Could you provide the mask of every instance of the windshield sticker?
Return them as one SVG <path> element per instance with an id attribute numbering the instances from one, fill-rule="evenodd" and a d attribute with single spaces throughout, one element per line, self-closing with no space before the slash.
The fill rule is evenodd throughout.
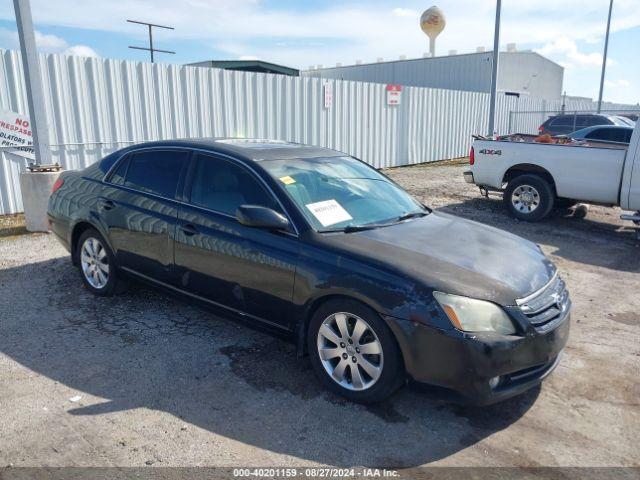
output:
<path id="1" fill-rule="evenodd" d="M 308 210 L 314 215 L 321 224 L 325 227 L 349 220 L 353 219 L 346 210 L 334 199 L 324 201 L 305 205 Z"/>
<path id="2" fill-rule="evenodd" d="M 285 177 L 281 177 L 278 179 L 286 185 L 290 185 L 296 183 L 295 179 L 294 179 L 290 176 L 283 176 Z"/>

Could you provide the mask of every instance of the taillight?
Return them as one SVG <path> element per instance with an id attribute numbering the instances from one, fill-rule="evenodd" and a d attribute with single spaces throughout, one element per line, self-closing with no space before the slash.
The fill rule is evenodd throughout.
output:
<path id="1" fill-rule="evenodd" d="M 65 181 L 61 178 L 58 178 L 55 182 L 52 187 L 51 194 L 55 193 L 55 192 L 63 186 L 64 182 Z"/>
<path id="2" fill-rule="evenodd" d="M 542 133 L 544 130 L 544 125 L 540 125 L 538 129 L 539 133 Z"/>
<path id="3" fill-rule="evenodd" d="M 474 149 L 475 148 L 471 147 L 469 155 L 469 163 L 472 167 L 474 165 L 475 159 L 475 154 Z"/>

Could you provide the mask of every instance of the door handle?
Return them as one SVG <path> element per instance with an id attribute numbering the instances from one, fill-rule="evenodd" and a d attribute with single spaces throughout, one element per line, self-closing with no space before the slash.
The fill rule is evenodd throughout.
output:
<path id="1" fill-rule="evenodd" d="M 100 203 L 100 207 L 104 210 L 112 210 L 114 207 L 115 209 L 115 204 L 113 201 L 109 200 L 101 200 Z"/>
<path id="2" fill-rule="evenodd" d="M 180 229 L 186 236 L 192 236 L 198 233 L 198 232 L 197 228 L 193 225 L 191 224 L 188 224 L 181 226 Z"/>

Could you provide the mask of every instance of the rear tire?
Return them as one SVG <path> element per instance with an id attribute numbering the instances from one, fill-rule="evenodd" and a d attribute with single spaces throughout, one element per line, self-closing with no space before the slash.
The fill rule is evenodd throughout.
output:
<path id="1" fill-rule="evenodd" d="M 88 229 L 82 233 L 77 243 L 77 252 L 76 252 L 80 274 L 85 287 L 92 293 L 99 296 L 110 296 L 119 291 L 119 282 L 116 272 L 115 256 L 102 236 L 96 229 Z"/>
<path id="2" fill-rule="evenodd" d="M 315 313 L 310 322 L 307 334 L 307 344 L 312 366 L 321 383 L 328 389 L 352 401 L 365 404 L 379 402 L 387 398 L 407 380 L 401 353 L 391 330 L 377 313 L 361 303 L 348 299 L 328 300 Z"/>
<path id="3" fill-rule="evenodd" d="M 547 216 L 554 207 L 555 197 L 554 189 L 546 179 L 538 175 L 532 174 L 522 174 L 510 180 L 504 192 L 503 200 L 505 205 L 511 216 L 521 220 L 533 222 L 541 220 Z"/>

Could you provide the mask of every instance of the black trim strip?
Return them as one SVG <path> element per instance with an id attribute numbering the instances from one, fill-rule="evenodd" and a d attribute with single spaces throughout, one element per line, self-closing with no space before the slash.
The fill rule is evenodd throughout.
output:
<path id="1" fill-rule="evenodd" d="M 120 267 L 122 270 L 139 277 L 147 281 L 175 291 L 212 305 L 216 307 L 224 309 L 242 317 L 253 319 L 263 323 L 280 329 L 291 333 L 291 329 L 279 324 L 251 314 L 223 305 L 201 296 L 176 287 L 166 283 L 159 281 L 141 273 L 126 267 Z"/>

